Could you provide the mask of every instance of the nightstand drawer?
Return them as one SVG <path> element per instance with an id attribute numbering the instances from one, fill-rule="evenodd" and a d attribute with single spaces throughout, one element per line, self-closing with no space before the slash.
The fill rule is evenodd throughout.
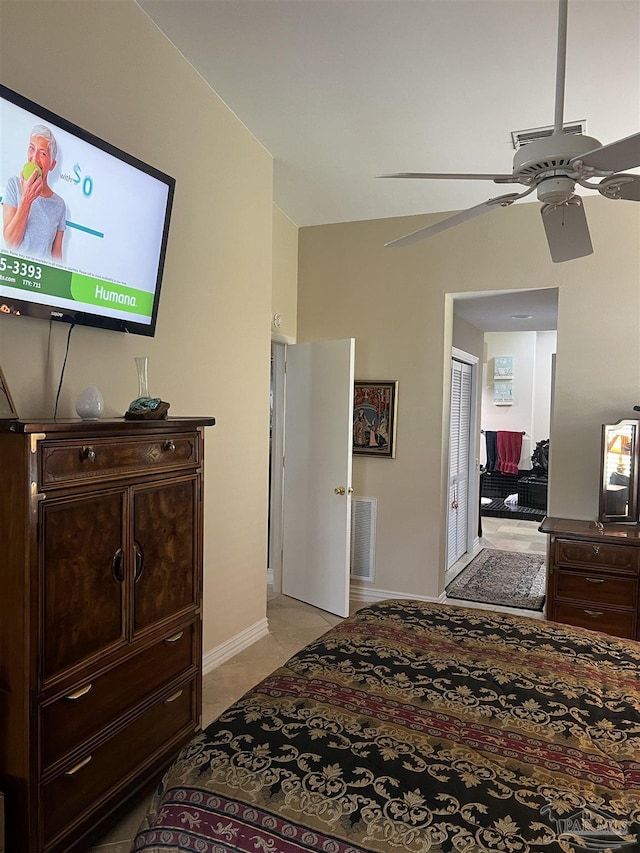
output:
<path id="1" fill-rule="evenodd" d="M 165 434 L 133 439 L 90 439 L 59 442 L 43 443 L 41 453 L 40 489 L 77 482 L 98 481 L 102 479 L 194 467 L 200 463 L 198 433 Z"/>
<path id="2" fill-rule="evenodd" d="M 609 568 L 637 572 L 638 566 L 639 549 L 631 546 L 557 539 L 555 549 L 555 563 L 567 566 L 585 566 L 597 568 Z"/>
<path id="3" fill-rule="evenodd" d="M 181 735 L 186 736 L 198 727 L 196 688 L 197 682 L 195 678 L 159 701 L 108 740 L 86 755 L 78 757 L 77 761 L 42 786 L 44 837 L 46 846 L 72 822 L 85 816 L 119 785 L 144 762 L 150 763 L 166 751 L 169 760 Z"/>
<path id="4" fill-rule="evenodd" d="M 192 624 L 170 634 L 158 643 L 95 678 L 82 681 L 63 696 L 41 708 L 41 750 L 43 770 L 122 715 L 164 684 L 173 680 L 197 664 L 196 626 Z"/>
<path id="5" fill-rule="evenodd" d="M 555 598 L 569 599 L 593 604 L 595 610 L 600 605 L 611 605 L 635 610 L 638 596 L 638 581 L 635 577 L 615 576 L 590 571 L 574 572 L 558 568 L 556 579 Z"/>
<path id="6" fill-rule="evenodd" d="M 549 617 L 552 621 L 556 621 L 570 625 L 592 629 L 623 638 L 635 638 L 636 620 L 635 612 L 610 610 L 594 605 L 585 608 L 567 604 L 555 604 Z"/>

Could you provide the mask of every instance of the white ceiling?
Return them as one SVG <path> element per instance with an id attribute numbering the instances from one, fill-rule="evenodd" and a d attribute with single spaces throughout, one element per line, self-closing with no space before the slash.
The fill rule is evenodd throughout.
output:
<path id="1" fill-rule="evenodd" d="M 299 226 L 462 209 L 505 191 L 491 182 L 415 181 L 374 180 L 376 174 L 393 171 L 510 173 L 513 155 L 510 132 L 554 123 L 557 0 L 138 0 L 140 6 L 274 157 L 274 201 Z M 640 130 L 640 2 L 636 0 L 569 0 L 565 120 L 587 120 L 587 133 L 607 143 Z"/>
<path id="2" fill-rule="evenodd" d="M 454 313 L 484 332 L 527 331 L 549 331 L 557 329 L 558 288 L 548 288 L 522 291 L 504 291 L 457 294 L 454 300 Z"/>
<path id="3" fill-rule="evenodd" d="M 394 171 L 510 173 L 513 155 L 511 131 L 554 124 L 558 0 L 137 0 L 140 6 L 274 158 L 274 201 L 297 226 L 303 226 L 463 209 L 509 190 L 490 182 L 375 180 L 375 174 Z M 586 132 L 606 144 L 640 130 L 640 0 L 569 0 L 565 120 L 587 120 Z"/>

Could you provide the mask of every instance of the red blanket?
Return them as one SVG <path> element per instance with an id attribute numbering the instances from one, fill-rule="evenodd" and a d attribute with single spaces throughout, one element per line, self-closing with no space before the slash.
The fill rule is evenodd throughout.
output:
<path id="1" fill-rule="evenodd" d="M 499 460 L 498 467 L 500 472 L 504 473 L 517 474 L 519 470 L 519 462 L 521 454 L 523 437 L 521 432 L 505 431 L 498 431 L 497 436 L 497 443 Z"/>

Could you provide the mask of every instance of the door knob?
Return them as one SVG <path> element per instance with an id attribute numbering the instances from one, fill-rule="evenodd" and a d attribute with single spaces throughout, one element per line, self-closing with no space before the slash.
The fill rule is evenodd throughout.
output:
<path id="1" fill-rule="evenodd" d="M 341 486 L 334 488 L 334 493 L 337 495 L 345 495 L 346 491 L 345 487 Z"/>

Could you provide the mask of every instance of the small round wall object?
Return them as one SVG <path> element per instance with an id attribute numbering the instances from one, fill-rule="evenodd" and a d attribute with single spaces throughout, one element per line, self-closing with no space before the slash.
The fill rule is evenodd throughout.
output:
<path id="1" fill-rule="evenodd" d="M 96 386 L 89 386 L 80 393 L 76 401 L 76 411 L 79 417 L 84 420 L 98 420 L 104 412 L 104 400 L 99 390 Z"/>

